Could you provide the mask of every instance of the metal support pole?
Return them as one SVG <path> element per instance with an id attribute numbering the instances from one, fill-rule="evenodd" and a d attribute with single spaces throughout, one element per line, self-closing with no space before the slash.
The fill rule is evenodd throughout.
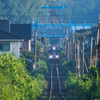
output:
<path id="1" fill-rule="evenodd" d="M 99 27 L 98 25 L 97 37 L 96 47 L 99 43 Z M 96 63 L 97 65 L 98 53 L 98 49 L 96 49 Z"/>
<path id="2" fill-rule="evenodd" d="M 72 29 L 72 58 L 74 62 L 75 54 L 74 56 L 75 52 L 75 47 L 74 49 L 75 44 L 74 31 Z"/>
<path id="3" fill-rule="evenodd" d="M 70 47 L 69 51 L 70 55 L 69 56 L 70 60 L 72 60 L 72 39 L 70 37 Z"/>
<path id="4" fill-rule="evenodd" d="M 34 61 L 35 67 L 36 69 L 36 61 L 37 63 L 36 58 L 37 51 L 36 53 L 37 49 L 36 42 L 37 41 L 36 30 L 34 30 L 34 59 L 35 63 Z"/>
<path id="5" fill-rule="evenodd" d="M 75 69 L 77 74 L 77 59 L 76 54 L 77 56 L 76 51 L 76 42 L 75 45 Z"/>
<path id="6" fill-rule="evenodd" d="M 94 64 L 96 67 L 96 60 L 97 54 L 97 50 L 96 48 L 94 59 Z M 97 45 L 97 41 L 95 39 L 95 47 Z"/>
<path id="7" fill-rule="evenodd" d="M 84 76 L 84 36 L 83 38 L 83 46 L 82 50 L 83 48 L 82 53 L 82 76 Z"/>
<path id="8" fill-rule="evenodd" d="M 91 63 L 92 55 L 92 49 L 93 37 L 91 37 L 91 42 L 90 53 L 90 65 L 91 67 Z"/>
<path id="9" fill-rule="evenodd" d="M 67 52 L 66 47 L 67 44 L 67 40 L 65 38 L 65 47 L 64 45 L 65 49 L 64 47 L 65 51 L 66 52 Z"/>
<path id="10" fill-rule="evenodd" d="M 79 42 L 77 40 L 77 53 L 78 65 L 78 77 L 80 77 L 80 66 L 79 53 Z"/>
<path id="11" fill-rule="evenodd" d="M 72 31 L 72 20 L 70 20 L 70 35 Z"/>
<path id="12" fill-rule="evenodd" d="M 69 39 L 68 41 L 68 62 L 69 60 Z"/>
<path id="13" fill-rule="evenodd" d="M 47 9 L 46 6 L 46 2 L 45 4 L 45 25 L 47 22 L 47 14 L 46 13 Z M 45 29 L 44 38 L 46 34 L 46 24 L 45 26 Z"/>
<path id="14" fill-rule="evenodd" d="M 61 11 L 61 23 L 63 23 L 63 4 L 61 4 L 61 8 L 62 6 Z"/>
<path id="15" fill-rule="evenodd" d="M 75 62 L 76 60 L 76 42 L 75 44 Z"/>
<path id="16" fill-rule="evenodd" d="M 66 31 L 66 39 L 65 37 L 66 41 L 66 49 L 67 59 L 68 61 L 68 36 L 67 38 L 68 34 L 68 31 Z"/>
<path id="17" fill-rule="evenodd" d="M 46 7 L 46 2 L 45 4 L 45 25 L 46 23 L 47 16 L 46 12 L 47 8 Z"/>
<path id="18" fill-rule="evenodd" d="M 75 56 L 76 54 L 76 74 L 77 72 L 77 68 L 78 64 L 77 53 L 77 42 L 76 45 L 76 49 L 75 47 L 76 52 Z"/>
<path id="19" fill-rule="evenodd" d="M 75 62 L 76 60 L 76 42 L 75 44 Z"/>
<path id="20" fill-rule="evenodd" d="M 72 29 L 72 59 L 73 63 L 72 64 L 73 72 L 76 70 L 74 69 L 75 67 L 75 40 L 74 35 L 74 31 Z"/>

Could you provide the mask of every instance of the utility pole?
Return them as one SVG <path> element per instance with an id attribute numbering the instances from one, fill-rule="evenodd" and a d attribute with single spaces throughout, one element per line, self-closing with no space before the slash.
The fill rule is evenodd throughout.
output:
<path id="1" fill-rule="evenodd" d="M 82 54 L 82 76 L 84 76 L 84 38 L 83 36 L 83 41 Z"/>
<path id="2" fill-rule="evenodd" d="M 68 62 L 69 60 L 69 38 L 68 40 Z"/>
<path id="3" fill-rule="evenodd" d="M 80 77 L 80 65 L 79 52 L 79 42 L 77 40 L 77 54 L 78 66 L 78 77 Z"/>
<path id="4" fill-rule="evenodd" d="M 67 34 L 68 36 L 68 29 L 66 32 L 65 43 L 65 52 L 67 53 L 68 52 L 67 47 L 68 49 L 68 39 Z"/>
<path id="5" fill-rule="evenodd" d="M 96 67 L 96 61 L 97 57 L 96 59 L 97 54 L 97 50 L 96 48 L 94 59 L 94 64 Z M 95 48 L 97 44 L 97 43 L 96 39 L 95 42 Z"/>
<path id="6" fill-rule="evenodd" d="M 65 39 L 65 47 L 64 45 L 65 49 L 64 47 L 66 53 L 66 37 Z"/>
<path id="7" fill-rule="evenodd" d="M 78 72 L 77 69 L 78 64 L 77 53 L 77 42 L 76 44 L 76 49 L 75 47 L 76 53 L 76 74 Z"/>
<path id="8" fill-rule="evenodd" d="M 70 38 L 70 51 L 69 51 L 70 53 L 69 58 L 70 56 L 70 60 L 72 60 L 72 38 Z"/>
<path id="9" fill-rule="evenodd" d="M 74 56 L 75 58 L 74 53 L 75 55 L 75 51 L 74 48 L 75 50 L 74 45 L 74 31 L 72 29 L 72 59 L 74 62 Z"/>
<path id="10" fill-rule="evenodd" d="M 76 60 L 76 42 L 75 44 L 75 62 Z"/>
<path id="11" fill-rule="evenodd" d="M 77 56 L 76 51 L 76 41 L 75 44 L 75 69 L 77 74 L 77 59 L 76 54 Z"/>
<path id="12" fill-rule="evenodd" d="M 66 49 L 67 59 L 68 61 L 68 30 L 66 30 L 66 40 L 65 38 L 66 42 Z"/>
<path id="13" fill-rule="evenodd" d="M 90 52 L 90 65 L 91 67 L 91 63 L 92 55 L 92 49 L 93 37 L 91 37 L 91 41 Z"/>
<path id="14" fill-rule="evenodd" d="M 36 30 L 34 30 L 34 62 L 35 60 L 34 64 L 36 69 L 36 64 L 37 60 L 36 62 L 36 57 L 37 51 L 36 53 L 37 49 L 36 42 L 37 41 Z"/>
<path id="15" fill-rule="evenodd" d="M 73 72 L 76 70 L 74 69 L 75 67 L 75 40 L 74 35 L 74 31 L 72 29 L 72 59 L 73 63 L 72 64 Z"/>
<path id="16" fill-rule="evenodd" d="M 99 43 L 99 31 L 100 27 L 100 23 L 99 21 L 98 25 L 97 38 L 96 47 Z M 96 62 L 97 64 L 98 54 L 98 49 L 96 49 Z"/>

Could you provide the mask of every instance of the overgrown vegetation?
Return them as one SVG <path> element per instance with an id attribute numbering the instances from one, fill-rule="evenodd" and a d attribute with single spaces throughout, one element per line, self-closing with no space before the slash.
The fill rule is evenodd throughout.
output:
<path id="1" fill-rule="evenodd" d="M 31 73 L 33 69 L 33 65 L 34 59 L 33 51 L 22 50 L 22 52 L 21 50 L 23 57 L 22 55 L 22 59 L 24 57 L 25 58 L 25 62 L 26 66 L 24 66 L 28 69 L 26 70 Z"/>
<path id="2" fill-rule="evenodd" d="M 100 84 L 98 84 L 99 82 L 98 71 L 96 67 L 97 66 L 92 66 L 89 68 L 89 72 L 82 77 L 78 78 L 77 74 L 73 73 L 70 72 L 69 75 L 69 77 L 66 82 L 67 82 L 68 95 L 69 94 L 71 96 L 78 96 L 78 99 L 76 100 L 81 100 L 79 99 L 84 100 L 89 100 L 93 99 L 91 100 L 100 99 L 100 96 L 98 95 L 100 92 Z"/>
<path id="3" fill-rule="evenodd" d="M 30 75 L 25 68 L 26 65 L 24 60 L 22 59 L 14 59 L 14 56 L 11 54 L 3 54 L 1 55 L 0 53 L 0 100 L 37 100 L 37 98 L 42 92 L 45 86 L 45 81 L 42 76 L 38 74 L 38 75 L 39 76 L 35 77 L 30 76 Z"/>
<path id="4" fill-rule="evenodd" d="M 14 55 L 12 54 L 0 54 L 0 100 L 37 100 L 42 93 L 46 87 L 46 82 L 47 66 L 47 54 L 46 48 L 44 51 L 42 58 L 40 55 L 41 42 L 37 42 L 37 65 L 36 69 L 33 69 L 34 59 L 34 55 L 33 51 L 21 50 L 23 57 L 22 55 L 21 59 L 14 59 Z M 46 45 L 45 45 L 45 48 L 48 46 Z"/>
<path id="5" fill-rule="evenodd" d="M 93 100 L 97 99 L 98 100 L 100 99 L 100 94 L 99 96 L 100 92 L 100 82 L 99 78 L 100 76 L 99 71 L 100 73 L 100 67 L 99 69 L 100 65 L 100 42 L 98 46 L 99 56 L 99 61 L 98 66 L 93 65 L 89 67 L 89 72 L 83 76 L 80 77 L 79 78 L 77 73 L 72 73 L 72 64 L 73 62 L 64 61 L 62 64 L 62 68 L 64 73 L 64 76 L 65 74 L 67 78 L 66 79 L 67 93 L 65 94 L 67 94 L 66 98 L 71 100 L 75 99 L 73 100 Z M 64 55 L 63 56 L 64 58 Z"/>

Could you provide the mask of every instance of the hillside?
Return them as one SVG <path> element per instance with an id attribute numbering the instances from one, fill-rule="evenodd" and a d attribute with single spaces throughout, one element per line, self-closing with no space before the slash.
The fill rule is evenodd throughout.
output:
<path id="1" fill-rule="evenodd" d="M 82 1 L 78 0 L 0 0 L 0 19 L 7 19 L 11 21 L 11 23 L 30 23 L 34 20 L 39 20 L 37 21 L 42 22 L 44 19 L 44 11 L 41 7 L 45 5 L 43 4 L 47 3 L 48 6 L 60 6 L 61 4 L 62 3 L 63 3 L 65 7 L 66 5 L 66 9 L 64 9 L 64 22 L 69 22 L 70 19 L 71 21 L 72 19 L 73 23 L 97 23 L 99 18 L 100 9 L 99 4 L 100 6 L 100 1 L 98 0 L 80 0 Z M 53 19 L 56 19 L 56 22 L 60 21 L 60 10 L 48 10 L 47 14 L 48 20 L 48 22 L 52 22 Z"/>

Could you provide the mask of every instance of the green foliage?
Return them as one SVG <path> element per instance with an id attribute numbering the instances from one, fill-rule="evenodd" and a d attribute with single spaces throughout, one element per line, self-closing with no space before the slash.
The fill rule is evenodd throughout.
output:
<path id="1" fill-rule="evenodd" d="M 83 76 L 79 77 L 78 77 L 77 73 L 72 73 L 72 62 L 65 61 L 64 51 L 62 51 L 60 55 L 61 55 L 62 63 L 63 61 L 62 65 L 62 69 L 65 76 L 66 74 L 67 79 L 66 80 L 67 91 L 66 94 L 68 95 L 65 97 L 71 100 L 73 100 L 73 98 L 76 100 L 93 100 L 97 99 L 98 100 L 100 99 L 100 94 L 99 96 L 100 92 L 100 85 L 99 74 L 98 70 L 99 68 L 99 64 L 97 68 L 97 66 L 93 66 L 89 67 L 89 72 L 82 77 Z M 82 37 L 78 37 L 80 36 L 77 37 L 80 38 L 80 41 Z"/>
<path id="2" fill-rule="evenodd" d="M 37 82 L 39 85 L 39 89 L 41 89 L 41 93 L 40 91 L 41 94 L 42 90 L 43 92 L 46 87 L 46 81 L 47 67 L 46 62 L 44 60 L 40 60 L 37 62 L 37 66 L 36 71 L 35 69 L 32 73 L 31 71 L 31 76 L 34 76 L 38 81 Z M 37 88 L 36 90 L 38 90 Z M 37 93 L 38 95 L 38 92 Z"/>
<path id="3" fill-rule="evenodd" d="M 43 60 L 41 60 L 37 62 L 37 65 L 40 71 L 43 71 L 45 74 L 47 71 L 47 66 L 45 61 Z"/>
<path id="4" fill-rule="evenodd" d="M 69 75 L 67 76 L 69 76 L 67 80 L 67 85 L 68 89 L 67 87 L 68 91 L 67 90 L 68 94 L 70 94 L 74 96 L 78 96 L 79 99 L 83 100 L 85 100 L 81 98 L 85 97 L 86 100 L 88 99 L 89 100 L 93 99 L 93 100 L 97 98 L 99 98 L 100 100 L 100 96 L 98 95 L 100 92 L 100 86 L 99 81 L 100 81 L 98 77 L 98 71 L 96 66 L 92 66 L 89 68 L 89 72 L 82 77 L 78 78 L 77 74 L 76 74 L 69 72 L 68 73 Z"/>
<path id="5" fill-rule="evenodd" d="M 60 60 L 61 64 L 65 61 L 67 61 L 67 56 L 63 53 L 65 53 L 65 51 L 61 51 L 60 54 Z"/>
<path id="6" fill-rule="evenodd" d="M 37 42 L 37 61 L 39 61 L 39 59 L 46 61 L 47 64 L 48 60 L 48 51 L 47 53 L 48 49 L 49 39 L 47 38 L 45 38 L 45 45 L 38 41 Z M 43 51 L 42 53 L 40 49 L 43 48 Z M 39 55 L 42 54 L 42 56 Z M 43 44 L 43 47 L 42 46 Z"/>
<path id="7" fill-rule="evenodd" d="M 97 78 L 98 70 L 96 66 L 94 65 L 93 65 L 90 67 L 89 68 L 88 76 L 92 79 Z"/>
<path id="8" fill-rule="evenodd" d="M 40 50 L 42 47 L 41 42 L 37 41 L 37 59 L 41 58 L 40 57 Z"/>
<path id="9" fill-rule="evenodd" d="M 37 100 L 37 96 L 39 96 L 42 92 L 44 87 L 44 83 L 40 84 L 40 80 L 39 75 L 36 79 L 35 77 L 33 78 L 30 76 L 25 68 L 25 61 L 22 59 L 18 59 L 16 60 L 12 54 L 3 54 L 1 55 L 0 53 L 0 100 Z M 40 79 L 43 79 L 43 77 L 41 76 L 42 78 Z"/>
<path id="10" fill-rule="evenodd" d="M 70 61 L 71 62 L 65 61 L 64 61 L 62 65 L 62 69 L 64 74 L 65 74 L 68 79 L 69 76 L 69 71 L 72 71 L 72 62 Z"/>
<path id="11" fill-rule="evenodd" d="M 37 0 L 39 1 L 35 0 L 20 0 L 14 1 L 16 0 L 4 0 L 0 1 L 0 12 L 1 10 L 0 14 L 0 16 L 1 14 L 0 19 L 8 19 L 11 21 L 9 22 L 16 23 L 30 23 L 34 20 L 38 20 L 40 22 L 44 20 L 44 10 L 40 7 L 43 7 L 46 2 L 47 4 L 47 6 L 61 6 L 61 3 L 63 3 L 66 8 L 65 10 L 64 8 L 64 18 L 65 22 L 68 22 L 71 18 L 75 24 L 75 22 L 79 23 L 77 22 L 81 22 L 83 23 L 84 21 L 89 22 L 95 22 L 95 24 L 98 20 L 98 16 L 100 8 L 99 6 L 100 4 L 99 0 L 91 0 L 85 1 L 87 0 L 80 0 L 82 1 L 78 0 L 77 1 L 75 0 L 72 1 L 68 0 L 70 1 L 62 0 Z M 58 9 L 57 10 L 53 10 L 49 9 L 51 10 L 47 10 L 47 18 L 50 19 L 46 21 L 49 22 L 53 19 L 55 19 L 55 23 L 58 23 L 56 22 L 60 21 L 60 17 L 59 17 L 61 13 L 60 13 Z"/>
<path id="12" fill-rule="evenodd" d="M 47 65 L 45 61 L 43 60 L 39 60 L 37 63 L 37 70 L 32 72 L 32 76 L 38 77 L 37 76 L 40 74 L 44 76 L 42 77 L 46 77 L 47 69 Z"/>
<path id="13" fill-rule="evenodd" d="M 75 39 L 76 41 L 79 40 L 81 48 L 82 46 L 82 41 L 84 36 L 89 35 L 93 33 L 92 31 L 87 31 L 83 33 L 75 33 Z"/>
<path id="14" fill-rule="evenodd" d="M 33 51 L 22 50 L 22 54 L 26 57 L 25 58 L 33 60 L 34 56 L 33 58 Z"/>
<path id="15" fill-rule="evenodd" d="M 26 65 L 27 66 L 25 66 L 30 73 L 33 69 L 33 62 L 34 60 L 33 51 L 22 50 L 21 53 L 22 51 L 23 57 L 21 58 L 26 57 L 24 58 L 28 60 L 25 61 Z M 33 61 L 28 61 L 31 60 Z"/>
<path id="16" fill-rule="evenodd" d="M 86 31 L 86 32 L 79 34 L 81 33 L 75 33 L 75 39 L 78 40 L 76 39 L 81 40 L 82 40 L 82 39 L 85 35 L 89 35 L 92 34 L 92 31 Z"/>
<path id="17" fill-rule="evenodd" d="M 37 18 L 37 20 L 39 20 L 42 18 L 37 16 L 40 14 L 41 14 L 42 17 L 43 13 L 41 7 L 42 6 L 44 5 L 45 0 L 44 1 L 40 0 L 39 1 L 38 3 L 37 0 L 33 0 L 35 1 L 31 0 L 30 1 L 28 0 L 16 0 L 18 1 L 12 0 L 2 0 L 4 1 L 0 1 L 0 6 L 1 16 L 0 18 L 7 19 L 9 19 L 11 22 L 16 23 L 16 22 L 19 23 L 31 23 L 33 19 Z"/>

